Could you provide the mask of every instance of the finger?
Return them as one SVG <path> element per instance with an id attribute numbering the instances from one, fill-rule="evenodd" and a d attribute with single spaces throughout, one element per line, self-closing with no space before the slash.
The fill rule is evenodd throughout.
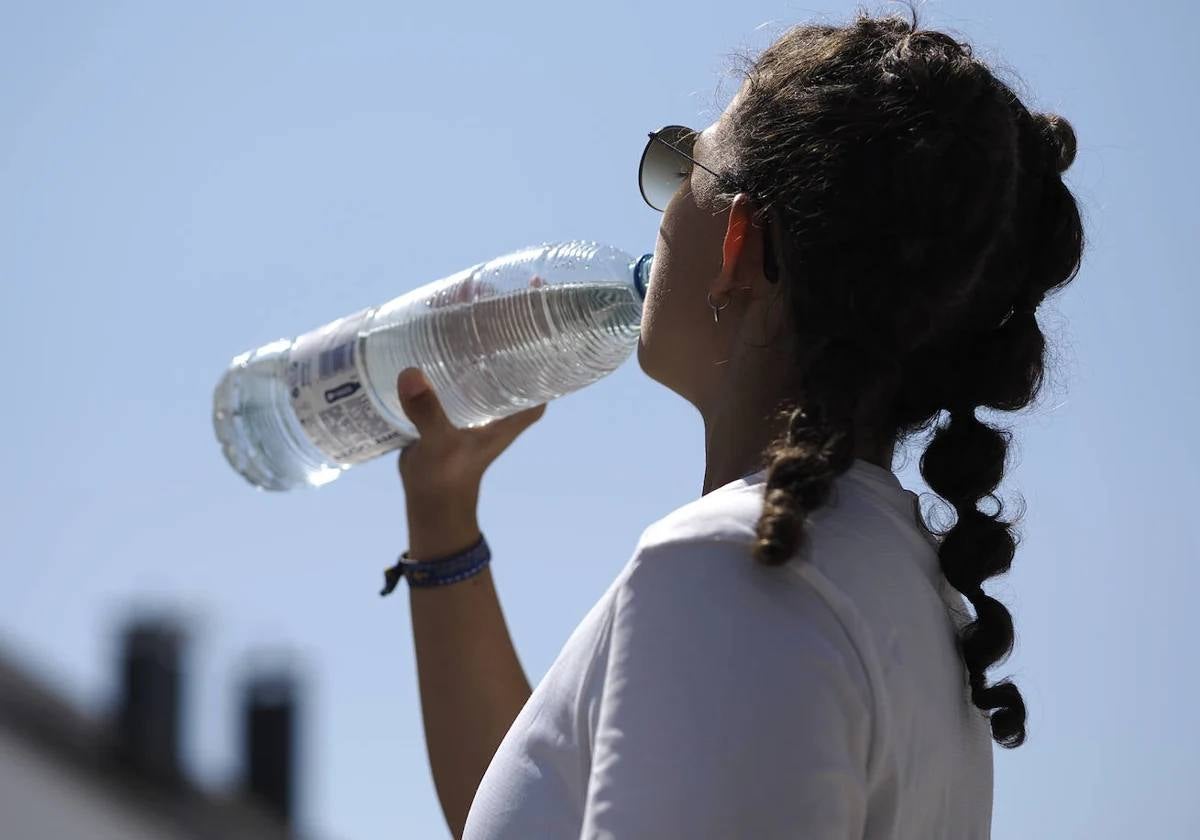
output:
<path id="1" fill-rule="evenodd" d="M 489 445 L 505 448 L 523 431 L 543 416 L 547 404 L 540 404 L 494 421 L 481 429 Z"/>
<path id="2" fill-rule="evenodd" d="M 418 367 L 410 367 L 402 370 L 397 379 L 397 391 L 400 403 L 405 414 L 413 423 L 422 437 L 439 434 L 452 427 L 433 389 Z"/>

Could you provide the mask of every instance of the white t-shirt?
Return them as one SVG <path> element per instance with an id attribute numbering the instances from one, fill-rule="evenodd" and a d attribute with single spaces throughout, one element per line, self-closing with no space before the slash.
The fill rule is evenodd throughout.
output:
<path id="1" fill-rule="evenodd" d="M 762 506 L 765 470 L 735 480 L 674 511 L 645 529 L 630 560 L 571 636 L 503 739 L 477 790 L 465 827 L 465 840 L 737 838 L 828 840 L 977 840 L 989 837 L 992 805 L 992 742 L 986 717 L 970 703 L 965 667 L 955 647 L 955 629 L 970 618 L 965 599 L 944 581 L 931 537 L 917 519 L 917 497 L 886 469 L 859 459 L 836 482 L 830 504 L 810 515 L 810 546 L 781 567 L 763 566 L 749 552 Z"/>

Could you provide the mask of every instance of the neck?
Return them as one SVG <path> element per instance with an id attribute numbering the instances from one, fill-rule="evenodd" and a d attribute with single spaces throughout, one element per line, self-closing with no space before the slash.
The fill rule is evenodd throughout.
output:
<path id="1" fill-rule="evenodd" d="M 763 337 L 771 334 L 771 324 L 768 320 L 761 335 L 734 342 L 714 364 L 720 366 L 720 373 L 708 381 L 709 390 L 696 403 L 704 421 L 706 466 L 701 495 L 761 469 L 766 448 L 786 431 L 786 417 L 777 417 L 779 406 L 786 400 L 794 402 L 799 394 L 799 374 L 805 359 L 798 359 L 789 340 L 773 344 Z M 876 441 L 860 433 L 855 435 L 855 457 L 891 470 L 895 440 Z M 755 323 L 757 319 L 746 318 L 743 323 Z"/>
<path id="2" fill-rule="evenodd" d="M 737 404 L 731 399 L 726 404 L 730 409 L 710 418 L 705 416 L 705 432 L 706 466 L 701 495 L 705 495 L 715 489 L 761 468 L 763 453 L 778 428 L 778 424 L 773 425 L 766 409 L 753 417 L 735 416 L 733 409 Z"/>
<path id="3" fill-rule="evenodd" d="M 778 406 L 792 392 L 785 388 L 768 389 L 743 379 L 732 378 L 725 381 L 723 396 L 715 400 L 709 410 L 702 410 L 705 430 L 706 467 L 701 496 L 764 467 L 763 455 L 767 447 L 786 431 L 786 418 L 776 417 Z M 857 433 L 854 457 L 891 470 L 895 441 L 876 442 Z"/>

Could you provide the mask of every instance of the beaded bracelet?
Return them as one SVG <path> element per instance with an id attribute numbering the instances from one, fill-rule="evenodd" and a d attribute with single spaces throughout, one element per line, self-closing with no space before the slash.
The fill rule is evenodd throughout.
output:
<path id="1" fill-rule="evenodd" d="M 427 561 L 413 561 L 406 550 L 395 565 L 384 571 L 385 585 L 380 595 L 388 595 L 395 589 L 401 577 L 407 578 L 410 586 L 425 587 L 445 585 L 466 579 L 479 573 L 490 563 L 491 553 L 483 535 L 473 546 L 458 553 Z"/>

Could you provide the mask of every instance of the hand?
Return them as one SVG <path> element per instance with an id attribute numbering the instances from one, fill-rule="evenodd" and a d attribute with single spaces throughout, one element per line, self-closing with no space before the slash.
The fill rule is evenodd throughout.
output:
<path id="1" fill-rule="evenodd" d="M 481 479 L 488 466 L 526 429 L 544 415 L 546 404 L 537 405 L 476 428 L 460 429 L 451 424 L 431 386 L 418 367 L 409 367 L 400 372 L 397 382 L 398 397 L 404 412 L 417 428 L 420 438 L 402 449 L 399 459 L 399 468 L 410 512 L 417 510 L 430 513 L 473 514 Z"/>

